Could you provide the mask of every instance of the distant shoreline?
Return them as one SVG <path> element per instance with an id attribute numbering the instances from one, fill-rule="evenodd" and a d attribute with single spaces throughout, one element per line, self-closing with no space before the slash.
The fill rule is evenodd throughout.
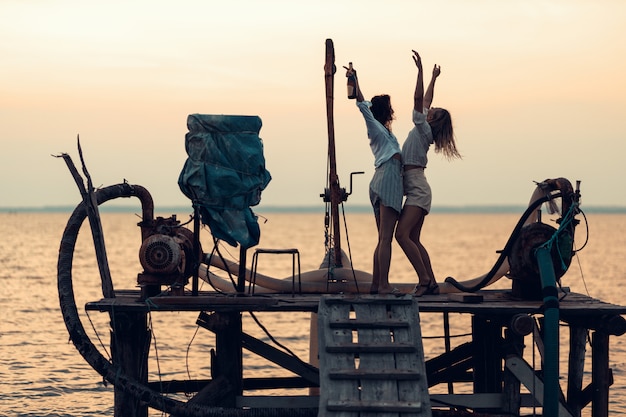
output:
<path id="1" fill-rule="evenodd" d="M 441 206 L 432 208 L 432 213 L 473 214 L 490 214 L 523 213 L 528 206 L 514 205 L 469 205 L 467 206 Z M 289 213 L 293 214 L 324 213 L 326 206 L 264 206 L 260 205 L 252 208 L 254 212 L 259 214 L 270 213 Z M 76 206 L 42 206 L 40 207 L 0 207 L 0 213 L 71 213 Z M 586 213 L 626 214 L 626 207 L 614 206 L 581 206 L 582 210 Z M 127 213 L 140 212 L 139 205 L 107 205 L 99 207 L 101 212 L 116 213 Z M 163 206 L 154 208 L 156 213 L 184 213 L 193 211 L 190 206 Z M 339 210 L 348 213 L 372 213 L 371 207 L 366 205 L 346 205 Z"/>

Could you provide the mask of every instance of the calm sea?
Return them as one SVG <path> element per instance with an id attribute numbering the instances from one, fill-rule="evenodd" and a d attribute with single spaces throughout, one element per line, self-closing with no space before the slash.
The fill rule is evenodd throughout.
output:
<path id="1" fill-rule="evenodd" d="M 69 213 L 0 213 L 0 312 L 0 416 L 113 416 L 113 389 L 86 363 L 70 342 L 60 312 L 56 282 L 56 267 L 59 244 Z M 423 232 L 423 240 L 430 253 L 438 280 L 451 275 L 461 280 L 479 276 L 491 268 L 518 219 L 518 214 L 494 213 L 487 214 L 433 213 L 427 219 Z M 626 214 L 598 214 L 587 214 L 589 227 L 588 242 L 575 258 L 562 283 L 573 291 L 587 294 L 615 304 L 625 303 L 626 284 Z M 214 346 L 212 335 L 195 325 L 196 313 L 153 313 L 150 317 L 153 332 L 152 351 L 157 353 L 150 363 L 151 380 L 165 379 L 209 378 L 210 351 Z M 261 213 L 262 238 L 259 247 L 275 248 L 296 247 L 300 250 L 303 271 L 319 268 L 324 251 L 324 215 L 307 213 Z M 134 288 L 140 267 L 137 253 L 141 244 L 138 215 L 130 213 L 102 213 L 111 274 L 116 288 Z M 84 224 L 75 253 L 73 282 L 78 306 L 101 298 L 100 282 L 89 228 Z M 274 337 L 303 359 L 308 360 L 309 315 L 291 313 L 287 315 L 256 315 Z M 343 248 L 351 251 L 354 268 L 369 271 L 376 238 L 373 217 L 368 213 L 346 214 L 346 228 L 341 233 L 350 240 Z M 610 394 L 611 415 L 626 414 L 626 351 L 623 338 L 611 337 L 610 363 L 615 381 Z M 104 355 L 108 357 L 109 329 L 107 314 L 83 311 L 83 324 Z M 422 313 L 422 330 L 427 358 L 443 351 L 441 316 Z M 398 246 L 394 246 L 391 273 L 391 282 L 416 282 L 416 276 Z M 290 257 L 276 257 L 267 257 L 259 263 L 259 272 L 276 277 L 287 277 L 291 271 Z M 272 364 L 245 354 L 246 376 L 268 375 L 276 371 Z M 470 322 L 468 315 L 450 315 L 451 329 L 454 336 L 453 344 L 463 342 Z M 265 335 L 249 317 L 244 316 L 244 325 L 249 333 L 266 340 Z M 585 225 L 577 228 L 576 245 L 582 247 L 586 239 Z M 222 247 L 224 256 L 237 260 L 238 248 Z M 210 233 L 204 230 L 202 241 L 206 252 L 209 248 Z M 562 354 L 561 373 L 564 380 L 567 372 L 566 355 Z M 510 281 L 504 278 L 494 286 L 510 289 Z M 528 347 L 528 362 L 539 361 Z M 186 220 L 190 213 L 177 213 L 180 220 Z M 455 392 L 466 392 L 467 387 L 455 386 Z M 585 379 L 588 384 L 590 367 L 587 365 Z M 160 412 L 152 410 L 150 416 L 160 416 Z"/>

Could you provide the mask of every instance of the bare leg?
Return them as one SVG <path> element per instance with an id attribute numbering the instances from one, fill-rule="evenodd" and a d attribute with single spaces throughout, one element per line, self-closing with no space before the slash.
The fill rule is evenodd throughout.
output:
<path id="1" fill-rule="evenodd" d="M 430 259 L 426 250 L 419 240 L 421 231 L 423 225 L 425 213 L 422 208 L 415 206 L 405 205 L 401 214 L 395 234 L 396 239 L 418 275 L 420 285 L 428 286 L 429 283 L 434 280 Z"/>
<path id="2" fill-rule="evenodd" d="M 379 239 L 376 246 L 373 256 L 373 270 L 372 283 L 370 289 L 370 294 L 377 294 L 378 292 L 380 281 L 380 274 L 378 256 L 380 241 L 380 214 L 375 216 L 377 230 L 379 235 Z"/>
<path id="3" fill-rule="evenodd" d="M 432 267 L 429 254 L 424 246 L 421 242 L 420 239 L 422 228 L 426 215 L 424 214 L 421 218 L 421 220 L 412 230 L 410 234 L 411 241 L 413 241 L 418 248 L 425 268 L 429 276 L 434 279 L 435 277 Z"/>
<path id="4" fill-rule="evenodd" d="M 391 249 L 394 232 L 398 216 L 397 212 L 392 208 L 380 205 L 380 218 L 378 224 L 378 241 L 374 256 L 374 275 L 372 287 L 376 287 L 380 293 L 387 293 L 391 292 L 391 288 L 389 284 L 388 278 L 390 267 L 392 249 Z"/>

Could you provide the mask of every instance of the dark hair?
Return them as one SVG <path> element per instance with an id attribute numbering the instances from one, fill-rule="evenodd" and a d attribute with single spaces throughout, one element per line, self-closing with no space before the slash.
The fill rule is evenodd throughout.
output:
<path id="1" fill-rule="evenodd" d="M 438 108 L 434 118 L 429 121 L 435 146 L 435 152 L 443 153 L 444 156 L 449 159 L 458 158 L 463 158 L 456 147 L 451 117 L 450 114 L 446 109 Z"/>
<path id="2" fill-rule="evenodd" d="M 390 130 L 390 124 L 394 117 L 394 111 L 391 105 L 390 96 L 386 94 L 374 96 L 371 100 L 372 105 L 371 107 L 371 111 L 375 119 L 379 121 L 385 127 Z"/>

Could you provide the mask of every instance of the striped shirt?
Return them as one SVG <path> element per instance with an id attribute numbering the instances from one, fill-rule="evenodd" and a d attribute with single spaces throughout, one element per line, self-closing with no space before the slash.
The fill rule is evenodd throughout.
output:
<path id="1" fill-rule="evenodd" d="M 367 134 L 370 141 L 370 147 L 373 153 L 375 159 L 374 164 L 377 168 L 392 157 L 395 153 L 401 153 L 401 149 L 396 136 L 378 121 L 374 117 L 371 111 L 371 102 L 367 101 L 357 102 L 357 105 L 365 119 L 367 130 Z"/>

